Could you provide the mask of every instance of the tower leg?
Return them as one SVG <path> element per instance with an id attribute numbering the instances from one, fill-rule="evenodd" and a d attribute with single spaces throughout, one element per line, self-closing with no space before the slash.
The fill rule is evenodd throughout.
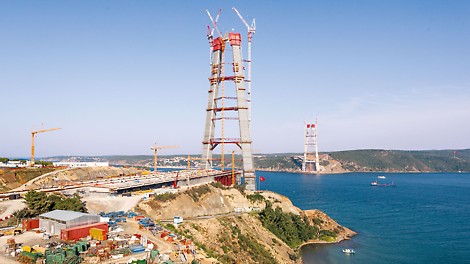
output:
<path id="1" fill-rule="evenodd" d="M 215 118 L 216 98 L 218 95 L 219 79 L 221 72 L 221 66 L 222 50 L 214 47 L 213 54 L 213 60 L 211 66 L 211 78 L 209 79 L 211 84 L 209 91 L 208 105 L 206 111 L 206 116 L 205 129 L 203 143 L 203 148 L 202 157 L 203 165 L 205 169 L 212 169 L 212 158 L 213 150 L 214 146 L 212 145 L 211 140 L 214 136 L 215 124 L 214 118 Z"/>
<path id="2" fill-rule="evenodd" d="M 234 33 L 229 34 L 230 43 L 232 47 L 233 63 L 234 80 L 236 88 L 237 102 L 240 136 L 240 145 L 242 153 L 243 165 L 243 175 L 247 190 L 256 191 L 256 177 L 253 164 L 253 160 L 250 130 L 249 111 L 246 96 L 246 90 L 244 86 L 243 67 L 241 55 L 240 34 Z"/>

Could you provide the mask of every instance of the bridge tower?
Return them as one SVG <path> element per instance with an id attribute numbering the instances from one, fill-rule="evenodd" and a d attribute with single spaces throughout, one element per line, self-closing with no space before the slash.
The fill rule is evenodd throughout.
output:
<path id="1" fill-rule="evenodd" d="M 317 139 L 317 123 L 306 123 L 305 126 L 304 150 L 304 154 L 302 166 L 302 172 L 320 172 L 318 152 Z"/>
<path id="2" fill-rule="evenodd" d="M 241 151 L 243 166 L 243 172 L 242 176 L 246 185 L 247 190 L 256 191 L 256 177 L 253 164 L 252 145 L 250 123 L 250 115 L 249 102 L 245 85 L 244 69 L 241 46 L 242 43 L 241 34 L 236 32 L 230 32 L 227 37 L 221 35 L 217 38 L 213 39 L 209 30 L 209 39 L 211 46 L 211 75 L 209 79 L 210 85 L 208 93 L 208 103 L 206 111 L 206 117 L 202 156 L 203 164 L 206 169 L 212 168 L 213 150 L 220 145 L 221 149 L 221 166 L 223 171 L 225 158 L 224 155 L 224 148 L 225 144 L 231 144 L 237 146 Z M 232 124 L 232 126 L 238 126 L 239 138 L 226 136 L 228 129 L 224 129 L 228 120 L 235 120 L 237 124 Z M 231 59 L 225 57 L 227 42 L 230 46 L 231 52 Z M 231 65 L 231 75 L 225 75 L 225 65 Z M 233 96 L 229 95 L 229 90 L 224 86 L 234 86 Z M 239 175 L 236 182 L 241 183 L 241 178 Z M 216 127 L 222 129 L 216 132 Z M 213 21 L 215 29 L 217 27 Z"/>

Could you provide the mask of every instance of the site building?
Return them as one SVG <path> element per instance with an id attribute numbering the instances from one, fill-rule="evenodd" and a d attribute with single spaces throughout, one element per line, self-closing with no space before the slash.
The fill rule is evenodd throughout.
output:
<path id="1" fill-rule="evenodd" d="M 100 222 L 100 216 L 96 215 L 78 212 L 73 211 L 61 210 L 56 210 L 39 215 L 39 228 L 44 229 L 46 233 L 53 235 L 60 235 L 62 229 L 65 229 L 79 226 L 92 224 Z"/>

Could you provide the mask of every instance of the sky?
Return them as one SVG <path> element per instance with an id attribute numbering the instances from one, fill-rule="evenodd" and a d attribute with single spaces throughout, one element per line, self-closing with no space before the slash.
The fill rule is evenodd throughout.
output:
<path id="1" fill-rule="evenodd" d="M 246 46 L 246 28 L 231 9 L 234 5 L 249 23 L 255 17 L 257 26 L 252 45 L 252 136 L 254 153 L 303 152 L 304 122 L 318 120 L 318 144 L 320 152 L 356 149 L 398 149 L 409 150 L 470 148 L 470 1 L 397 0 L 393 1 L 188 1 L 17 1 L 1 0 L 0 8 L 0 157 L 26 157 L 30 155 L 32 130 L 60 127 L 61 130 L 38 134 L 36 138 L 36 157 L 63 155 L 152 155 L 150 148 L 156 141 L 158 145 L 178 145 L 179 148 L 162 150 L 160 154 L 201 154 L 209 85 L 209 46 L 206 34 L 210 22 L 205 9 L 215 15 L 222 8 L 218 26 L 221 32 L 239 31 Z"/>

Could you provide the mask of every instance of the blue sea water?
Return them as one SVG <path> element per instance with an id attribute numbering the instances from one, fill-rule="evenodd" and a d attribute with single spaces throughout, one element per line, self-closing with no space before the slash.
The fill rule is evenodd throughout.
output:
<path id="1" fill-rule="evenodd" d="M 319 175 L 259 171 L 256 175 L 265 177 L 267 181 L 261 182 L 261 189 L 274 191 L 289 197 L 293 204 L 302 209 L 320 209 L 341 224 L 359 233 L 353 239 L 336 244 L 322 245 L 309 245 L 302 248 L 303 262 L 316 264 L 357 263 L 470 263 L 470 173 L 358 173 Z M 378 174 L 387 177 L 378 181 L 387 182 L 394 181 L 397 187 L 371 187 L 370 182 L 377 179 Z M 349 256 L 340 251 L 344 248 L 354 248 L 357 254 Z"/>

